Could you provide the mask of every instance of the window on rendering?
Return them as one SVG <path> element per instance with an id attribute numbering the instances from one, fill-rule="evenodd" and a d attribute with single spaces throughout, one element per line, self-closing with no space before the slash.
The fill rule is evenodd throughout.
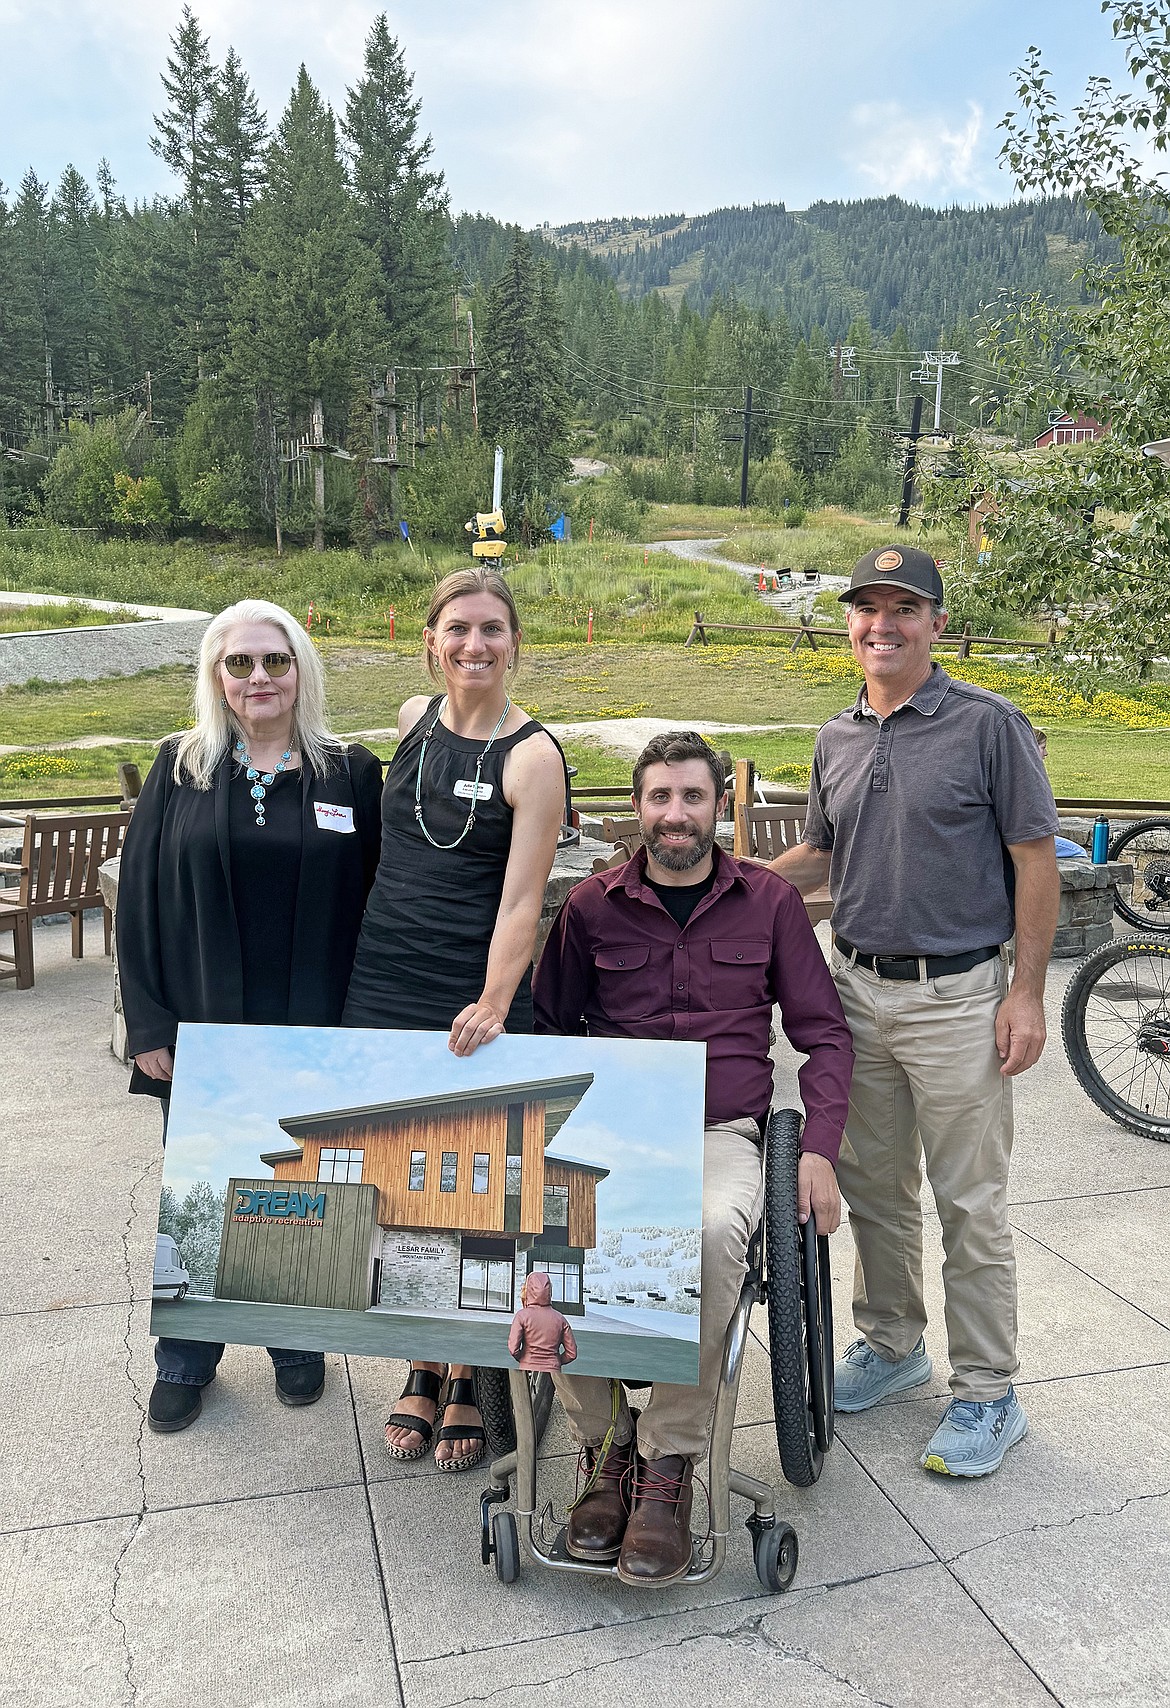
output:
<path id="1" fill-rule="evenodd" d="M 550 1279 L 552 1302 L 556 1304 L 580 1304 L 582 1272 L 576 1265 L 559 1262 L 549 1262 L 539 1261 L 532 1264 L 532 1268 L 541 1270 L 548 1274 Z"/>
<path id="2" fill-rule="evenodd" d="M 455 1193 L 457 1186 L 458 1154 L 451 1152 L 443 1152 L 441 1158 L 440 1193 Z"/>
<path id="3" fill-rule="evenodd" d="M 489 1189 L 489 1175 L 490 1153 L 474 1153 L 473 1160 L 473 1175 L 472 1190 L 473 1194 L 486 1194 Z"/>
<path id="4" fill-rule="evenodd" d="M 422 1151 L 412 1151 L 410 1158 L 408 1189 L 412 1191 L 421 1191 L 425 1190 L 426 1170 L 426 1153 Z"/>
<path id="5" fill-rule="evenodd" d="M 510 1312 L 513 1307 L 514 1266 L 512 1258 L 494 1258 L 489 1256 L 467 1255 L 462 1260 L 460 1276 L 460 1307 Z"/>
<path id="6" fill-rule="evenodd" d="M 543 1221 L 545 1230 L 567 1230 L 569 1189 L 563 1185 L 545 1185 L 543 1196 Z"/>
<path id="7" fill-rule="evenodd" d="M 334 1147 L 323 1147 L 320 1154 L 317 1178 L 318 1182 L 349 1183 L 361 1183 L 364 1150 Z"/>

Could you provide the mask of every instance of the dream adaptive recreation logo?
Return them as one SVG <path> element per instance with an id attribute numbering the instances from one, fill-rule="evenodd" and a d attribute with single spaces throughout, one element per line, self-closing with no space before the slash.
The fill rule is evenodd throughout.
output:
<path id="1" fill-rule="evenodd" d="M 902 554 L 898 551 L 893 549 L 887 549 L 878 554 L 874 561 L 874 568 L 881 572 L 890 572 L 902 566 L 903 562 Z"/>
<path id="2" fill-rule="evenodd" d="M 327 1196 L 326 1192 L 310 1193 L 306 1191 L 242 1188 L 238 1187 L 232 1213 L 233 1222 L 259 1222 L 308 1227 L 323 1226 L 326 1210 Z"/>

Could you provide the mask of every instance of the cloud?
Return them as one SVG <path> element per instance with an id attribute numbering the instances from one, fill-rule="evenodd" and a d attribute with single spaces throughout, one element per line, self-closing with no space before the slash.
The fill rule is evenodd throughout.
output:
<path id="1" fill-rule="evenodd" d="M 942 115 L 919 117 L 896 101 L 856 105 L 848 118 L 857 139 L 845 156 L 849 164 L 883 194 L 910 196 L 929 194 L 935 199 L 986 194 L 994 167 L 983 139 L 983 110 L 975 101 L 967 101 L 968 119 L 958 128 L 950 128 Z"/>

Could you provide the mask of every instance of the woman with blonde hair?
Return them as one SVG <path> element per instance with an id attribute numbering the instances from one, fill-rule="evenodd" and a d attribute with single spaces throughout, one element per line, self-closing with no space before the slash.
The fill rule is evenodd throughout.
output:
<path id="1" fill-rule="evenodd" d="M 427 670 L 442 692 L 406 700 L 398 716 L 399 745 L 388 769 L 383 797 L 381 861 L 366 909 L 344 1016 L 346 1026 L 446 1030 L 451 1051 L 463 1057 L 503 1033 L 532 1031 L 531 962 L 543 899 L 565 809 L 567 769 L 555 740 L 509 698 L 509 682 L 519 660 L 521 629 L 512 593 L 502 574 L 469 568 L 449 575 L 437 585 L 424 626 Z M 385 1431 L 386 1449 L 394 1459 L 416 1460 L 429 1451 L 442 1402 L 446 1408 L 434 1451 L 442 1471 L 468 1470 L 486 1449 L 469 1368 L 453 1365 L 443 1386 L 443 1366 L 416 1364 Z"/>
<path id="2" fill-rule="evenodd" d="M 364 903 L 378 860 L 380 763 L 365 747 L 342 745 L 326 724 L 323 668 L 312 642 L 288 611 L 265 600 L 243 600 L 213 617 L 202 639 L 191 729 L 164 742 L 136 805 L 121 859 L 117 921 L 119 979 L 133 1069 L 130 1090 L 163 1100 L 164 1133 L 179 1022 L 328 1026 L 340 1020 Z M 193 1422 L 201 1410 L 201 1391 L 213 1378 L 224 1347 L 205 1342 L 160 1339 L 155 1351 L 158 1376 L 148 1405 L 148 1424 L 155 1432 L 174 1432 Z M 324 1389 L 323 1355 L 271 1348 L 278 1399 L 291 1406 L 313 1403 Z"/>

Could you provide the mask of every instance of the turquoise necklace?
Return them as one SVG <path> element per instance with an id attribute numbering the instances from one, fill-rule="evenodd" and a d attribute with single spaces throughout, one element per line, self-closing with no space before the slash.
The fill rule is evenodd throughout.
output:
<path id="1" fill-rule="evenodd" d="M 291 758 L 291 748 L 285 752 L 271 771 L 262 773 L 252 762 L 243 740 L 237 739 L 235 752 L 246 773 L 246 777 L 252 784 L 250 791 L 254 803 L 257 826 L 265 826 L 265 800 L 267 788 L 273 786 L 277 774 L 283 773 Z"/>
<path id="2" fill-rule="evenodd" d="M 471 795 L 471 807 L 463 829 L 453 842 L 445 844 L 436 841 L 427 828 L 423 817 L 422 796 L 423 767 L 427 745 L 433 736 L 448 702 L 448 697 L 444 696 L 429 727 L 424 734 L 420 750 L 416 778 L 415 801 L 415 817 L 427 841 L 439 851 L 448 851 L 458 846 L 473 828 L 483 763 L 507 717 L 512 705 L 511 699 L 506 696 L 504 709 L 477 760 Z"/>

